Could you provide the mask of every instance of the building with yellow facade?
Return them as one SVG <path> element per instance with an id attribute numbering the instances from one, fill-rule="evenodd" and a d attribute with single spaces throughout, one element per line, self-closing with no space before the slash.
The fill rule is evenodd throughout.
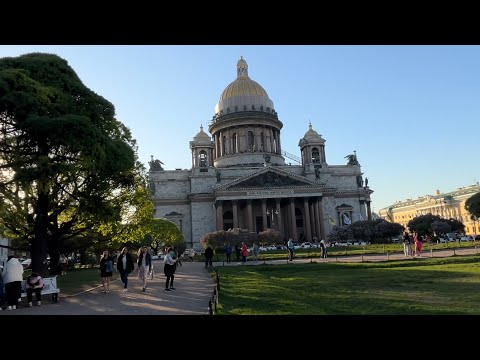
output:
<path id="1" fill-rule="evenodd" d="M 451 192 L 441 193 L 438 189 L 435 195 L 427 195 L 413 200 L 409 199 L 397 202 L 389 207 L 384 208 L 379 211 L 379 216 L 388 221 L 398 223 L 402 225 L 406 228 L 409 221 L 418 216 L 429 214 L 436 215 L 447 219 L 452 218 L 462 222 L 465 226 L 465 233 L 468 235 L 475 235 L 480 233 L 479 225 L 480 219 L 473 221 L 470 215 L 465 209 L 465 201 L 469 198 L 480 191 L 480 186 L 478 182 L 474 185 L 463 187 Z"/>

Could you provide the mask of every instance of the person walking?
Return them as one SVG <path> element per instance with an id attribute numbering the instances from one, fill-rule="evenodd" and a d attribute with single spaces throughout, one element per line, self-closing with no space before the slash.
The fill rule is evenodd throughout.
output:
<path id="1" fill-rule="evenodd" d="M 404 251 L 404 255 L 405 257 L 409 256 L 413 256 L 411 244 L 411 239 L 408 233 L 405 230 L 403 239 Z"/>
<path id="2" fill-rule="evenodd" d="M 139 249 L 138 254 L 137 260 L 138 274 L 138 278 L 142 281 L 143 289 L 142 287 L 142 292 L 146 291 L 148 275 L 150 271 L 152 266 L 150 253 L 148 252 L 147 247 L 143 247 Z"/>
<path id="3" fill-rule="evenodd" d="M 241 250 L 239 246 L 238 245 L 237 243 L 235 246 L 235 250 L 237 262 L 241 261 L 240 260 Z"/>
<path id="4" fill-rule="evenodd" d="M 259 249 L 258 245 L 254 242 L 252 247 L 252 251 L 253 259 L 254 264 L 256 264 L 258 259 Z"/>
<path id="5" fill-rule="evenodd" d="M 27 277 L 26 282 L 26 289 L 28 306 L 32 308 L 33 293 L 35 293 L 36 300 L 38 306 L 41 306 L 41 292 L 43 288 L 44 284 L 43 278 L 36 272 L 32 272 L 30 276 Z"/>
<path id="6" fill-rule="evenodd" d="M 229 263 L 231 262 L 231 258 L 232 248 L 230 244 L 226 244 L 225 247 L 226 262 Z"/>
<path id="7" fill-rule="evenodd" d="M 293 261 L 294 245 L 293 241 L 290 237 L 287 243 L 287 247 L 289 252 L 289 261 Z"/>
<path id="8" fill-rule="evenodd" d="M 109 287 L 113 273 L 113 261 L 112 257 L 109 256 L 109 251 L 105 249 L 102 254 L 100 261 L 100 274 L 102 281 L 103 288 L 102 292 L 104 293 L 108 293 L 110 292 Z"/>
<path id="9" fill-rule="evenodd" d="M 13 310 L 17 308 L 18 303 L 18 299 L 21 298 L 21 284 L 23 280 L 23 267 L 19 260 L 13 256 L 8 256 L 8 259 L 5 265 L 3 273 L 3 280 L 5 287 L 6 296 L 7 304 L 7 310 Z"/>
<path id="10" fill-rule="evenodd" d="M 168 249 L 164 259 L 164 273 L 166 277 L 165 291 L 169 291 L 176 290 L 173 286 L 175 269 L 175 261 L 173 258 L 174 251 L 172 247 L 168 248 Z"/>
<path id="11" fill-rule="evenodd" d="M 212 266 L 212 261 L 214 253 L 213 248 L 209 245 L 208 245 L 205 251 L 205 267 L 210 266 Z"/>
<path id="12" fill-rule="evenodd" d="M 415 254 L 419 256 L 417 257 L 422 257 L 423 241 L 422 237 L 421 235 L 417 235 L 417 239 L 415 245 Z"/>
<path id="13" fill-rule="evenodd" d="M 189 258 L 190 262 L 194 262 L 194 260 L 195 252 L 193 248 L 189 248 L 187 251 L 187 254 Z"/>
<path id="14" fill-rule="evenodd" d="M 322 258 L 326 259 L 328 255 L 327 250 L 326 243 L 325 245 L 325 241 L 323 238 L 320 242 L 321 252 L 321 258 Z"/>
<path id="15" fill-rule="evenodd" d="M 241 247 L 242 257 L 242 265 L 243 265 L 247 262 L 247 258 L 249 255 L 248 249 L 246 243 L 242 243 L 242 249 Z"/>
<path id="16" fill-rule="evenodd" d="M 5 294 L 3 278 L 3 267 L 4 266 L 0 265 L 0 311 L 3 310 L 3 305 L 5 301 Z"/>
<path id="17" fill-rule="evenodd" d="M 117 260 L 117 270 L 119 271 L 124 288 L 123 291 L 125 292 L 129 290 L 127 290 L 128 284 L 128 275 L 134 270 L 134 266 L 133 259 L 127 247 L 123 247 L 122 251 Z"/>

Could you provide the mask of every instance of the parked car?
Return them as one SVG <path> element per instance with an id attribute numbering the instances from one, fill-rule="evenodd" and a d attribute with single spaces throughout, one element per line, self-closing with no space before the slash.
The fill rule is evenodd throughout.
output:
<path id="1" fill-rule="evenodd" d="M 28 269 L 31 268 L 31 259 L 27 259 L 21 262 L 21 263 L 24 269 Z"/>
<path id="2" fill-rule="evenodd" d="M 310 242 L 305 242 L 303 243 L 302 243 L 300 247 L 304 249 L 311 248 L 312 246 Z"/>

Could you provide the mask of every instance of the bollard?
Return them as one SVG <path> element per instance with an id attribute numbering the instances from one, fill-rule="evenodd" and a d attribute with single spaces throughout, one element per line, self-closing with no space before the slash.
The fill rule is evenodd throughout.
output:
<path id="1" fill-rule="evenodd" d="M 338 257 L 336 255 L 335 259 L 337 263 L 338 261 Z"/>
<path id="2" fill-rule="evenodd" d="M 453 250 L 453 256 L 455 256 L 456 255 L 455 248 Z"/>
<path id="3" fill-rule="evenodd" d="M 433 258 L 433 249 L 431 246 L 430 250 L 431 254 L 431 258 Z"/>
<path id="4" fill-rule="evenodd" d="M 364 262 L 364 258 L 362 254 L 361 258 L 361 262 Z"/>

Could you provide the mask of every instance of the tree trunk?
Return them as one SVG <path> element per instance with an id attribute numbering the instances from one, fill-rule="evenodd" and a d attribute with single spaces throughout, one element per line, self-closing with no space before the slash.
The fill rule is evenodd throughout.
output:
<path id="1" fill-rule="evenodd" d="M 59 259 L 60 259 L 59 242 L 57 238 L 52 236 L 51 236 L 48 242 L 48 247 L 50 258 L 50 275 L 57 275 L 61 274 L 60 264 Z"/>
<path id="2" fill-rule="evenodd" d="M 48 247 L 48 236 L 47 232 L 48 212 L 48 195 L 43 193 L 39 193 L 35 211 L 36 217 L 35 219 L 34 230 L 35 237 L 31 245 L 32 272 L 33 271 L 37 272 L 43 276 L 47 275 L 48 265 L 47 267 Z"/>

